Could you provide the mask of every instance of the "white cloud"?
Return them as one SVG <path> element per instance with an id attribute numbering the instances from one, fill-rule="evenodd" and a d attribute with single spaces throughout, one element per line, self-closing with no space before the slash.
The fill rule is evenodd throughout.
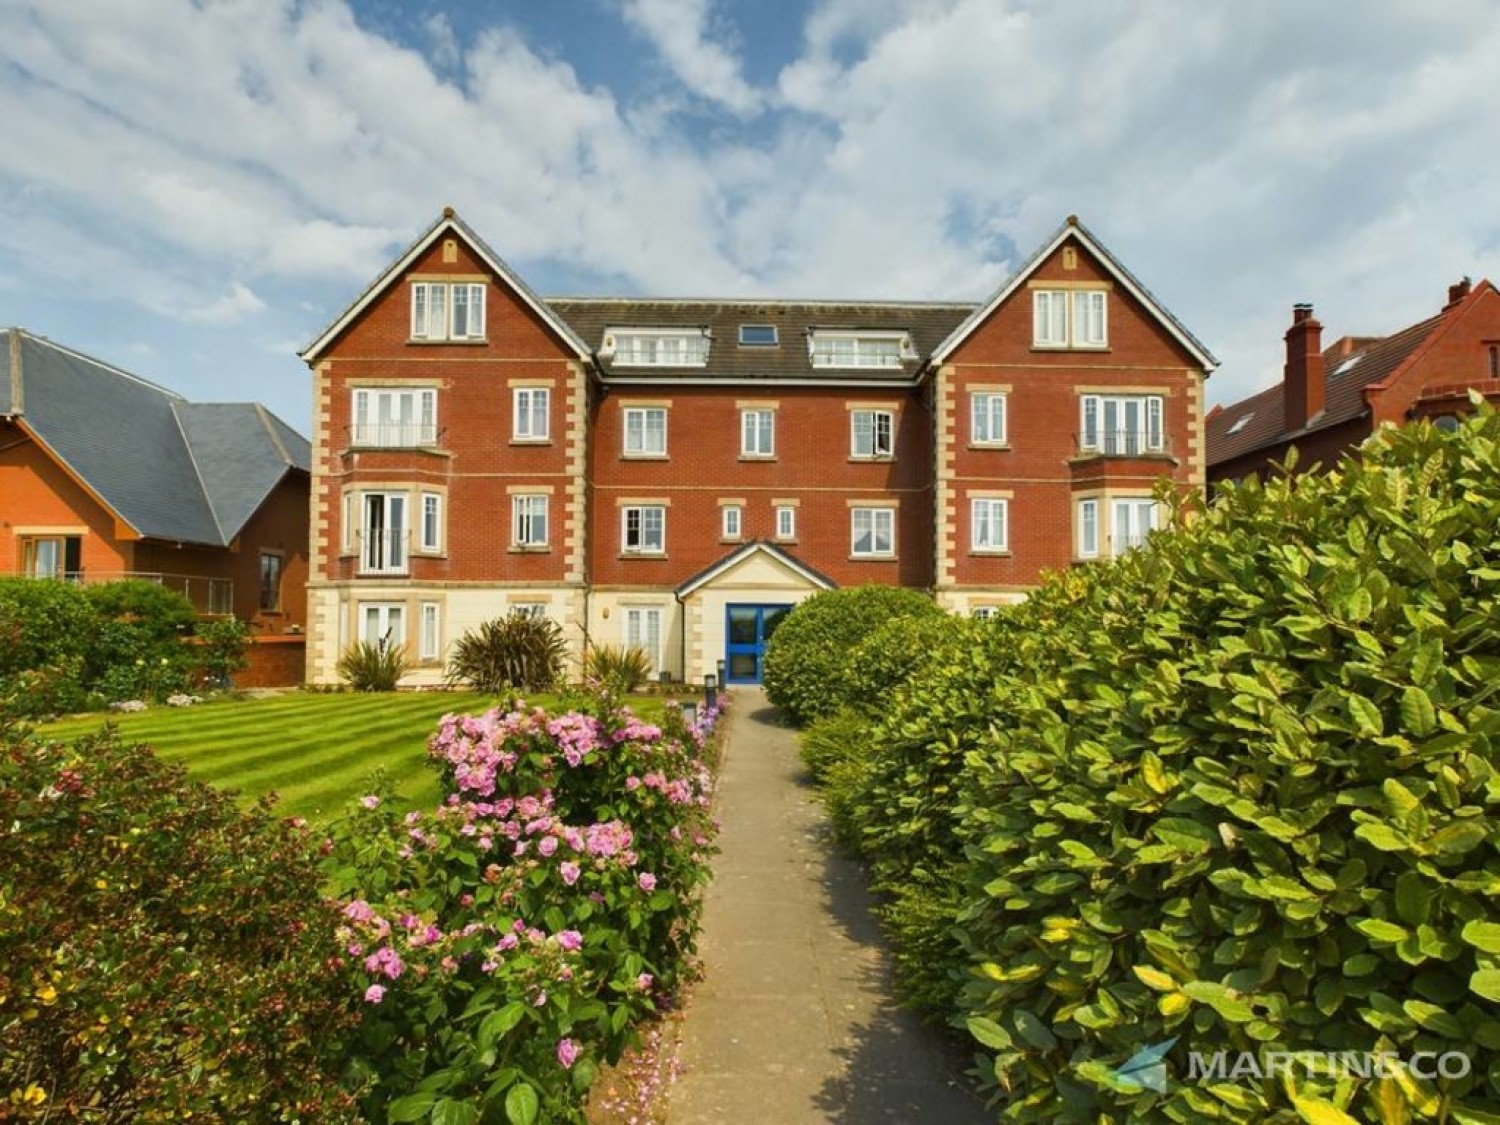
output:
<path id="1" fill-rule="evenodd" d="M 266 304 L 248 287 L 240 283 L 233 283 L 225 294 L 213 301 L 180 307 L 167 306 L 159 310 L 166 315 L 190 322 L 217 325 L 233 323 L 264 309 Z"/>
<path id="2" fill-rule="evenodd" d="M 622 13 L 627 22 L 650 40 L 679 81 L 691 92 L 741 115 L 753 114 L 763 106 L 763 96 L 746 82 L 741 63 L 729 45 L 715 39 L 709 0 L 623 0 Z"/>
<path id="3" fill-rule="evenodd" d="M 405 46 L 362 26 L 342 0 L 135 0 L 0 4 L 0 145 L 13 156 L 0 170 L 0 277 L 24 278 L 27 297 L 69 308 L 83 291 L 97 304 L 192 317 L 221 331 L 248 317 L 260 340 L 308 339 L 450 202 L 521 272 L 544 287 L 688 294 L 978 298 L 1074 211 L 1224 360 L 1210 397 L 1235 398 L 1276 376 L 1288 305 L 1311 299 L 1331 335 L 1387 331 L 1436 311 L 1448 280 L 1500 274 L 1500 244 L 1489 188 L 1500 176 L 1500 130 L 1483 94 L 1500 51 L 1500 10 L 1480 0 L 1444 4 L 1208 5 L 1169 0 L 1146 6 L 1046 5 L 1015 0 L 823 0 L 806 12 L 801 43 L 771 90 L 747 82 L 742 47 L 711 0 L 617 0 L 628 23 L 651 43 L 676 83 L 608 87 L 539 49 L 516 22 L 459 42 L 446 15 L 432 15 Z"/>

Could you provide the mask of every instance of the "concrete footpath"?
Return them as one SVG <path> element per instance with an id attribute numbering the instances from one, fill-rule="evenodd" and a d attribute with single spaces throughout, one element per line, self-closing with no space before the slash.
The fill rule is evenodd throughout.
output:
<path id="1" fill-rule="evenodd" d="M 799 762 L 794 732 L 780 725 L 759 689 L 735 689 L 717 805 L 722 827 L 714 880 L 706 896 L 700 951 L 706 978 L 695 988 L 684 1015 L 679 1056 L 683 1071 L 670 1097 L 670 1125 L 796 1125 L 800 1123 L 942 1122 L 946 1125 L 981 1125 L 994 1119 L 961 1084 L 964 1062 L 940 1036 L 894 1004 L 885 954 L 859 867 L 835 852 L 821 808 Z"/>

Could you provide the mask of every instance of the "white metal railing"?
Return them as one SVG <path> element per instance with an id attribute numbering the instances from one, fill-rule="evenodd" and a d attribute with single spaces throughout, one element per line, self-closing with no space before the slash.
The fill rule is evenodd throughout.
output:
<path id="1" fill-rule="evenodd" d="M 408 548 L 407 531 L 403 529 L 367 529 L 362 532 L 362 549 L 360 553 L 360 573 L 370 575 L 405 575 L 408 570 Z"/>

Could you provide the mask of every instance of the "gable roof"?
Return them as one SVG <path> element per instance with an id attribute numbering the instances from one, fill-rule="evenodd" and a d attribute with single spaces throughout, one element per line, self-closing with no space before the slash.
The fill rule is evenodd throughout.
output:
<path id="1" fill-rule="evenodd" d="M 1366 345 L 1345 356 L 1336 345 L 1324 350 L 1325 389 L 1324 408 L 1296 432 L 1285 429 L 1284 381 L 1246 398 L 1218 409 L 1205 420 L 1206 462 L 1211 466 L 1367 415 L 1366 390 L 1389 379 L 1430 339 L 1445 317 L 1445 312 L 1407 327 L 1385 338 L 1366 338 Z"/>
<path id="2" fill-rule="evenodd" d="M 395 283 L 408 268 L 445 234 L 452 233 L 465 240 L 491 270 L 507 284 L 553 331 L 581 359 L 590 359 L 590 350 L 567 323 L 510 268 L 451 208 L 447 207 L 433 224 L 389 267 L 372 282 L 339 317 L 298 355 L 309 365 L 377 298 Z"/>
<path id="3" fill-rule="evenodd" d="M 832 589 L 837 585 L 834 581 L 796 558 L 776 545 L 764 540 L 754 540 L 731 552 L 707 568 L 690 577 L 677 587 L 675 593 L 678 598 L 684 598 L 734 567 L 739 563 L 757 554 L 763 554 L 822 589 Z"/>
<path id="4" fill-rule="evenodd" d="M 1074 216 L 1069 216 L 1062 226 L 1036 252 L 937 347 L 930 360 L 934 364 L 941 364 L 1027 280 L 1032 273 L 1069 238 L 1075 239 L 1111 273 L 1118 284 L 1140 302 L 1208 373 L 1220 364 L 1207 348 Z"/>
<path id="5" fill-rule="evenodd" d="M 837 384 L 878 383 L 909 384 L 919 375 L 927 355 L 974 307 L 973 303 L 800 301 L 756 300 L 585 298 L 548 298 L 548 302 L 594 349 L 599 349 L 609 328 L 684 328 L 710 335 L 708 362 L 702 367 L 649 367 L 616 365 L 612 354 L 599 355 L 597 363 L 605 382 L 727 383 L 768 381 Z M 814 329 L 833 330 L 898 331 L 910 334 L 914 352 L 898 366 L 861 368 L 814 367 L 807 340 Z M 779 342 L 773 346 L 740 346 L 739 330 L 742 325 L 775 326 Z"/>
<path id="6" fill-rule="evenodd" d="M 268 494 L 289 470 L 310 472 L 310 448 L 306 440 L 258 404 L 194 404 L 175 393 L 94 358 L 15 328 L 2 331 L 7 391 L 3 413 L 14 414 L 37 441 L 125 524 L 144 537 L 221 546 L 231 544 Z"/>

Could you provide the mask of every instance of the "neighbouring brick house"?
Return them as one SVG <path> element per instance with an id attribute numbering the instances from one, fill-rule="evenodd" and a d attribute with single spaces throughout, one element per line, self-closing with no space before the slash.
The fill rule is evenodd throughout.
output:
<path id="1" fill-rule="evenodd" d="M 200 404 L 52 341 L 15 328 L 0 332 L 0 574 L 92 582 L 138 576 L 183 592 L 203 615 L 236 615 L 267 637 L 299 634 L 305 623 L 308 526 L 309 448 L 307 441 L 259 404 Z M 268 651 L 260 661 L 277 662 Z"/>
<path id="2" fill-rule="evenodd" d="M 398 636 L 417 665 L 407 683 L 437 682 L 449 644 L 487 618 L 513 611 L 547 615 L 563 625 L 576 654 L 589 644 L 642 645 L 658 670 L 695 679 L 725 660 L 731 681 L 758 680 L 764 639 L 791 605 L 821 588 L 870 582 L 930 588 L 947 608 L 974 613 L 1022 597 L 1043 572 L 1129 548 L 1160 518 L 1151 491 L 1163 479 L 1184 490 L 1204 486 L 1203 381 L 1216 361 L 1076 219 L 1071 219 L 985 303 L 540 298 L 450 209 L 302 353 L 315 377 L 308 680 L 333 682 L 338 655 L 352 641 Z"/>
<path id="3" fill-rule="evenodd" d="M 1399 424 L 1424 416 L 1448 424 L 1469 410 L 1472 390 L 1500 402 L 1500 294 L 1487 279 L 1475 285 L 1467 279 L 1449 287 L 1447 302 L 1439 313 L 1384 337 L 1344 337 L 1324 348 L 1321 327 L 1310 305 L 1294 305 L 1292 323 L 1285 335 L 1286 357 L 1282 382 L 1234 404 L 1213 409 L 1206 422 L 1210 480 L 1221 481 L 1266 474 L 1295 446 L 1298 452 L 1298 471 L 1331 467 L 1384 424 Z"/>

